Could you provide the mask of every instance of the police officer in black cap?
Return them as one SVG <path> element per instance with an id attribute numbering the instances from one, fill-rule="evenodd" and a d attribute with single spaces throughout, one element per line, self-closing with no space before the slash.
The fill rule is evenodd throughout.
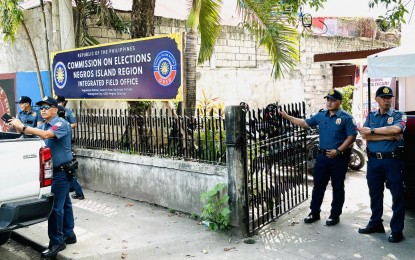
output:
<path id="1" fill-rule="evenodd" d="M 330 179 L 333 189 L 333 199 L 331 205 L 331 210 L 329 218 L 325 221 L 327 226 L 332 226 L 339 223 L 345 198 L 344 182 L 350 159 L 351 152 L 350 147 L 355 140 L 357 133 L 355 123 L 352 116 L 340 108 L 342 101 L 342 94 L 336 90 L 330 90 L 328 94 L 324 97 L 326 100 L 326 110 L 320 110 L 317 114 L 306 120 L 293 117 L 281 110 L 280 114 L 294 124 L 306 128 L 314 127 L 318 125 L 319 129 L 320 147 L 319 147 L 315 165 L 313 172 L 313 180 L 314 184 L 310 208 L 311 212 L 304 220 L 305 223 L 312 223 L 320 219 L 320 213 L 325 191 Z"/>
<path id="2" fill-rule="evenodd" d="M 65 249 L 67 244 L 73 244 L 77 242 L 74 232 L 74 220 L 72 206 L 69 194 L 69 187 L 68 176 L 64 166 L 69 164 L 73 160 L 71 149 L 71 129 L 69 123 L 65 120 L 57 116 L 58 108 L 58 104 L 56 100 L 50 97 L 45 96 L 42 100 L 36 103 L 39 107 L 41 115 L 45 122 L 36 128 L 24 124 L 18 119 L 13 119 L 9 122 L 15 127 L 18 132 L 36 135 L 44 139 L 46 144 L 51 150 L 53 161 L 53 173 L 52 192 L 54 195 L 54 203 L 51 214 L 48 219 L 48 234 L 50 239 L 48 248 L 40 254 L 44 258 L 52 258 L 56 256 L 58 252 Z"/>
<path id="3" fill-rule="evenodd" d="M 59 106 L 61 106 L 64 110 L 64 115 L 60 117 L 64 117 L 70 124 L 72 129 L 73 128 L 77 127 L 77 122 L 76 118 L 74 114 L 71 109 L 66 108 L 67 101 L 66 100 L 64 96 L 57 96 L 57 101 Z"/>
<path id="4" fill-rule="evenodd" d="M 19 103 L 20 109 L 21 109 L 18 114 L 17 117 L 21 122 L 29 126 L 34 127 L 40 125 L 43 121 L 38 110 L 37 109 L 32 107 L 31 104 L 32 100 L 27 96 L 21 96 L 19 100 L 15 103 Z"/>
<path id="5" fill-rule="evenodd" d="M 392 208 L 393 214 L 390 222 L 391 232 L 388 241 L 394 243 L 400 242 L 404 239 L 402 231 L 404 227 L 405 210 L 404 203 L 404 193 L 402 173 L 402 162 L 400 159 L 399 147 L 403 147 L 404 141 L 402 135 L 406 127 L 406 115 L 402 112 L 396 110 L 391 107 L 393 94 L 392 89 L 386 86 L 381 86 L 376 92 L 376 101 L 379 105 L 379 110 L 369 113 L 364 125 L 359 131 L 363 137 L 368 141 L 367 149 L 368 155 L 367 182 L 369 188 L 370 204 L 372 214 L 367 226 L 358 230 L 358 232 L 363 234 L 380 233 L 385 233 L 382 216 L 383 214 L 383 194 L 386 181 L 392 195 Z"/>
<path id="6" fill-rule="evenodd" d="M 77 125 L 77 123 L 72 111 L 62 106 L 66 103 L 66 102 L 64 97 L 60 96 L 58 96 L 57 101 L 59 105 L 58 106 L 58 116 L 65 119 L 66 120 L 70 123 L 71 128 L 75 128 Z M 74 174 L 69 186 L 70 187 L 70 191 L 75 191 L 75 193 L 71 195 L 72 198 L 81 200 L 85 199 L 85 197 L 81 186 L 76 176 L 76 174 Z M 74 158 L 75 156 L 73 152 Z"/>

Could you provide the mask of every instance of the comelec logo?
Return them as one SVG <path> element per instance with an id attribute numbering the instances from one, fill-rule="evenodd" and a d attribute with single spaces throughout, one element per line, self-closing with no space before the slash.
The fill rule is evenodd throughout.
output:
<path id="1" fill-rule="evenodd" d="M 167 86 L 171 84 L 174 80 L 176 76 L 177 72 L 177 66 L 176 61 L 174 57 L 170 52 L 166 51 L 162 51 L 156 56 L 153 67 L 153 72 L 156 80 L 159 84 L 163 86 Z"/>
<path id="2" fill-rule="evenodd" d="M 67 73 L 65 65 L 64 66 L 63 62 L 59 62 L 55 65 L 54 72 L 54 81 L 57 87 L 60 89 L 64 88 L 66 84 L 67 78 Z"/>

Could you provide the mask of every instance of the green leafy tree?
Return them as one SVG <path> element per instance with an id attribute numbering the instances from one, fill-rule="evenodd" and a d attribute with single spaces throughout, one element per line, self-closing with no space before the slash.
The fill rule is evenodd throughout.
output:
<path id="1" fill-rule="evenodd" d="M 242 0 L 237 2 L 239 12 L 243 19 L 242 25 L 253 33 L 256 37 L 259 44 L 267 49 L 273 64 L 272 74 L 276 78 L 282 77 L 284 73 L 294 68 L 299 59 L 299 34 L 295 27 L 297 25 L 298 11 L 300 5 L 308 4 L 316 9 L 320 8 L 326 0 L 288 0 L 284 1 L 266 0 L 261 1 L 251 0 Z M 193 29 L 197 28 L 200 33 L 201 41 L 201 45 L 197 63 L 202 63 L 211 58 L 216 40 L 220 32 L 220 17 L 219 15 L 222 1 L 218 0 L 194 0 L 192 6 L 188 20 L 188 26 Z"/>
<path id="2" fill-rule="evenodd" d="M 131 15 L 130 34 L 132 39 L 154 36 L 154 20 L 155 0 L 133 0 Z M 152 106 L 150 102 L 141 102 L 131 101 L 128 102 L 131 109 L 136 115 L 141 114 Z M 138 123 L 142 124 L 145 122 L 140 122 Z"/>
<path id="3" fill-rule="evenodd" d="M 404 0 L 406 1 L 398 0 L 369 0 L 369 7 L 372 8 L 379 5 L 385 5 L 387 10 L 385 15 L 378 17 L 382 20 L 381 25 L 385 27 L 390 27 L 394 28 L 398 27 L 402 23 L 406 23 L 405 14 L 409 14 L 409 10 L 411 10 L 411 13 L 412 16 L 415 5 L 415 0 Z"/>
<path id="4" fill-rule="evenodd" d="M 281 1 L 267 0 L 260 1 L 256 0 L 238 0 L 238 8 L 243 18 L 243 25 L 257 35 L 259 46 L 264 46 L 270 54 L 273 64 L 272 74 L 277 79 L 295 66 L 298 60 L 298 33 L 294 28 L 297 21 L 297 12 L 299 7 L 306 4 L 317 9 L 323 6 L 325 0 L 285 0 Z M 189 0 L 190 10 L 187 24 L 188 28 L 186 39 L 185 59 L 186 80 L 187 88 L 185 93 L 186 107 L 187 111 L 194 111 L 196 106 L 196 59 L 197 33 L 200 33 L 201 43 L 197 62 L 201 63 L 210 59 L 213 52 L 213 48 L 220 31 L 220 11 L 223 0 Z M 76 7 L 75 16 L 75 31 L 77 46 L 87 46 L 99 43 L 88 34 L 87 21 L 94 16 L 98 17 L 96 24 L 110 26 L 118 32 L 128 32 L 128 24 L 122 21 L 111 7 L 111 0 L 75 0 Z M 39 84 L 42 97 L 44 94 L 43 87 L 40 76 L 40 72 L 35 51 L 23 18 L 23 13 L 18 6 L 17 0 L 0 0 L 0 27 L 3 31 L 5 40 L 14 41 L 18 27 L 22 25 L 28 38 L 38 75 Z M 131 26 L 131 32 L 132 38 L 144 37 L 154 35 L 154 18 L 155 0 L 133 0 Z M 411 6 L 401 0 L 369 0 L 369 7 L 384 3 L 389 9 L 386 19 L 393 25 L 405 22 L 404 17 Z"/>
<path id="5" fill-rule="evenodd" d="M 338 89 L 342 93 L 343 97 L 342 104 L 342 109 L 346 111 L 351 114 L 352 114 L 352 106 L 353 96 L 353 92 L 355 89 L 356 88 L 352 85 L 347 85 L 349 86 L 345 86 Z"/>
<path id="6" fill-rule="evenodd" d="M 264 46 L 270 55 L 273 65 L 272 73 L 276 79 L 282 76 L 284 71 L 288 71 L 294 67 L 299 58 L 298 51 L 298 46 L 299 36 L 293 25 L 295 24 L 298 6 L 307 3 L 311 6 L 319 8 L 325 0 L 294 0 L 280 1 L 266 0 L 262 1 L 250 0 L 240 0 L 238 3 L 238 9 L 243 18 L 243 26 L 256 35 L 260 46 Z M 189 115 L 195 110 L 196 102 L 196 64 L 205 62 L 210 59 L 213 53 L 216 42 L 221 30 L 220 16 L 220 12 L 222 5 L 222 0 L 192 0 L 191 7 L 187 22 L 187 30 L 185 54 L 186 74 L 186 107 Z M 200 33 L 201 43 L 198 57 L 196 60 L 197 33 Z"/>
<path id="7" fill-rule="evenodd" d="M 14 43 L 16 38 L 15 37 L 17 33 L 20 26 L 22 26 L 28 41 L 31 53 L 33 57 L 41 96 L 42 98 L 45 94 L 43 84 L 41 78 L 39 65 L 37 56 L 27 27 L 24 21 L 23 11 L 19 8 L 17 0 L 0 0 L 0 27 L 4 36 L 4 41 Z"/>
<path id="8" fill-rule="evenodd" d="M 88 34 L 87 21 L 96 16 L 96 25 L 101 26 L 107 26 L 112 28 L 117 32 L 129 33 L 129 23 L 123 22 L 111 6 L 111 0 L 105 0 L 95 1 L 87 0 L 75 0 L 76 7 L 75 8 L 75 23 L 76 47 L 95 45 L 100 43 Z M 19 6 L 19 2 L 16 0 L 0 0 L 0 27 L 4 36 L 4 41 L 8 41 L 14 43 L 16 38 L 16 34 L 21 25 L 27 38 L 34 61 L 41 97 L 45 95 L 44 89 L 40 74 L 40 70 L 37 56 L 27 27 L 24 20 L 23 10 Z M 43 10 L 43 0 L 40 1 Z M 46 21 L 45 16 L 44 16 L 44 22 Z"/>
<path id="9" fill-rule="evenodd" d="M 298 46 L 299 36 L 295 29 L 299 6 L 308 5 L 317 10 L 322 7 L 326 0 L 285 0 L 281 1 L 269 0 L 237 0 L 238 8 L 243 18 L 243 25 L 256 35 L 259 45 L 265 47 L 270 55 L 273 63 L 272 75 L 276 78 L 281 77 L 295 66 L 299 58 Z M 213 53 L 215 44 L 220 32 L 220 11 L 222 7 L 223 0 L 189 0 L 190 9 L 187 24 L 185 55 L 186 87 L 184 99 L 189 116 L 195 111 L 196 103 L 196 64 L 205 62 L 210 59 Z M 132 38 L 149 36 L 154 34 L 154 11 L 155 1 L 133 0 L 132 17 L 132 28 L 141 33 L 132 33 Z M 369 4 L 372 8 L 377 3 L 396 3 L 398 13 L 391 18 L 403 17 L 406 9 L 401 0 L 370 0 Z M 197 33 L 200 33 L 201 44 L 197 58 Z"/>
<path id="10" fill-rule="evenodd" d="M 74 0 L 75 4 L 74 13 L 75 41 L 75 45 L 78 47 L 91 46 L 99 44 L 98 40 L 97 40 L 89 34 L 88 27 L 88 22 L 94 21 L 94 24 L 98 26 L 105 26 L 113 29 L 119 33 L 130 33 L 130 23 L 123 21 L 112 7 L 110 0 L 90 1 L 92 0 Z"/>

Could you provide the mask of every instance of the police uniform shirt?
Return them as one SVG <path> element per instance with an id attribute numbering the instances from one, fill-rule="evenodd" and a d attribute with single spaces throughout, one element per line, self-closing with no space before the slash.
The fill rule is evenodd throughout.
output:
<path id="1" fill-rule="evenodd" d="M 77 121 L 75 117 L 73 112 L 69 109 L 68 108 L 64 108 L 65 112 L 65 119 L 71 124 L 76 123 Z"/>
<path id="2" fill-rule="evenodd" d="M 39 122 L 43 121 L 43 117 L 42 119 L 40 113 L 37 109 L 31 108 L 31 110 L 30 112 L 20 111 L 18 114 L 17 118 L 24 124 L 31 127 L 37 127 L 37 122 Z"/>
<path id="3" fill-rule="evenodd" d="M 52 153 L 53 163 L 54 167 L 56 167 L 66 163 L 68 163 L 72 160 L 71 143 L 71 130 L 70 125 L 65 119 L 61 118 L 56 115 L 49 123 L 45 122 L 37 128 L 44 130 L 48 130 L 52 131 L 56 137 L 45 140 L 46 146 L 50 148 Z"/>
<path id="4" fill-rule="evenodd" d="M 391 107 L 386 113 L 382 115 L 377 111 L 371 112 L 369 116 L 366 119 L 364 126 L 371 128 L 378 128 L 386 126 L 397 126 L 401 128 L 403 133 L 406 127 L 406 115 L 402 112 L 396 110 Z M 399 142 L 395 140 L 368 141 L 368 150 L 373 153 L 380 152 L 393 152 L 397 150 L 398 146 L 403 146 L 404 142 L 403 137 Z"/>
<path id="5" fill-rule="evenodd" d="M 357 135 L 356 125 L 351 115 L 340 108 L 335 114 L 331 116 L 328 110 L 320 110 L 317 114 L 310 118 L 306 119 L 306 123 L 311 127 L 318 125 L 319 129 L 320 144 L 320 148 L 325 150 L 330 149 L 336 149 L 341 146 L 347 137 Z"/>

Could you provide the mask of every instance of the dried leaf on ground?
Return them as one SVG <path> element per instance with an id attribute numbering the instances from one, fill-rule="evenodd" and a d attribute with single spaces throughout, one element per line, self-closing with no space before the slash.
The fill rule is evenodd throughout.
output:
<path id="1" fill-rule="evenodd" d="M 289 226 L 293 226 L 300 223 L 299 219 L 291 219 L 289 223 Z"/>

